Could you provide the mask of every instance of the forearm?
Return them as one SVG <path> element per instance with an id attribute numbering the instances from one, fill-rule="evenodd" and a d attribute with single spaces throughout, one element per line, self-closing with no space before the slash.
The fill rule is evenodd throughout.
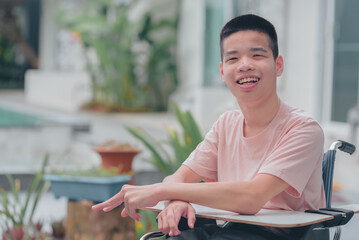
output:
<path id="1" fill-rule="evenodd" d="M 237 182 L 213 183 L 197 183 L 201 178 L 186 166 L 182 166 L 177 172 L 172 175 L 166 177 L 163 181 L 163 183 L 156 186 L 157 197 L 161 200 L 169 201 L 178 200 L 194 203 L 220 209 L 238 212 L 247 213 L 246 211 L 251 210 L 250 213 L 255 212 L 258 208 L 256 202 L 253 202 L 253 198 L 250 191 L 245 190 L 250 188 L 249 183 Z"/>
<path id="2" fill-rule="evenodd" d="M 202 178 L 200 176 L 195 173 L 190 169 L 186 166 L 181 166 L 175 173 L 164 178 L 164 179 L 162 183 L 168 184 L 175 183 L 183 183 L 200 182 L 198 181 Z M 168 198 L 167 198 L 164 196 L 163 200 L 165 200 L 165 206 L 168 206 L 168 204 L 172 203 L 175 199 Z M 183 200 L 181 200 L 187 202 L 189 201 Z M 176 199 L 176 200 L 180 200 L 178 199 Z"/>
<path id="3" fill-rule="evenodd" d="M 192 184 L 180 183 L 162 184 L 158 193 L 162 201 L 163 200 L 179 200 L 193 203 L 215 208 L 247 214 L 254 214 L 262 208 L 265 202 L 256 196 L 254 191 L 250 191 L 250 182 L 223 182 L 221 183 L 190 183 Z"/>
<path id="4" fill-rule="evenodd" d="M 162 182 L 165 183 L 184 183 L 184 180 L 181 178 L 177 176 L 173 175 L 168 175 L 170 176 L 166 176 L 163 180 Z"/>
<path id="5" fill-rule="evenodd" d="M 182 165 L 175 173 L 164 178 L 163 183 L 191 183 L 198 182 L 203 178 L 197 174 L 192 170 L 188 167 L 184 165 Z"/>
<path id="6" fill-rule="evenodd" d="M 260 174 L 250 181 L 246 182 L 228 182 L 206 183 L 163 183 L 158 186 L 158 197 L 162 200 L 180 200 L 220 209 L 232 211 L 247 214 L 255 214 L 263 207 L 265 203 L 278 194 L 286 189 L 289 185 L 282 180 L 274 176 L 265 174 Z"/>

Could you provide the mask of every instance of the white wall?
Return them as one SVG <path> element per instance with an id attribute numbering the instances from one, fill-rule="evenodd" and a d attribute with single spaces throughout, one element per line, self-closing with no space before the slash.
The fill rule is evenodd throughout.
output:
<path id="1" fill-rule="evenodd" d="M 25 75 L 25 99 L 27 103 L 32 105 L 73 112 L 79 111 L 83 105 L 91 100 L 92 96 L 92 89 L 89 75 L 85 72 L 63 72 L 57 71 L 35 70 L 28 70 Z"/>
<path id="2" fill-rule="evenodd" d="M 204 0 L 199 0 L 195 1 L 189 0 L 182 0 L 182 7 L 180 28 L 179 31 L 178 47 L 179 73 L 179 78 L 180 84 L 177 90 L 172 96 L 172 100 L 178 102 L 181 107 L 190 109 L 194 115 L 195 118 L 200 118 L 199 114 L 200 106 L 197 104 L 200 98 L 200 90 L 202 85 L 203 73 L 204 40 L 205 10 L 205 5 Z"/>
<path id="3" fill-rule="evenodd" d="M 285 60 L 285 77 L 283 87 L 280 91 L 280 96 L 290 104 L 302 108 L 317 119 L 320 118 L 320 114 L 321 108 L 319 98 L 321 94 L 323 86 L 320 86 L 322 64 L 321 47 L 320 42 L 322 31 L 319 27 L 320 23 L 320 16 L 322 9 L 320 0 L 290 0 L 288 10 L 288 21 L 287 50 L 287 57 Z"/>

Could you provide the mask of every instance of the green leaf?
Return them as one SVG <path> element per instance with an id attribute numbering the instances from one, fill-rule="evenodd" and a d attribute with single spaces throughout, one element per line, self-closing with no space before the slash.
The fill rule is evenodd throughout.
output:
<path id="1" fill-rule="evenodd" d="M 38 191 L 40 184 L 43 179 L 43 176 L 45 171 L 45 167 L 47 166 L 49 158 L 49 156 L 50 155 L 46 154 L 40 172 L 36 173 L 33 179 L 30 184 L 26 197 L 25 204 L 22 209 L 20 215 L 20 220 L 19 218 L 20 224 L 23 224 L 24 222 L 25 215 L 27 212 L 28 207 L 31 199 L 34 193 L 36 198 L 36 192 Z M 34 203 L 31 208 L 30 212 L 33 212 L 36 207 L 35 203 Z"/>
<path id="2" fill-rule="evenodd" d="M 142 212 L 144 215 L 146 220 L 150 222 L 151 226 L 157 231 L 158 231 L 158 228 L 156 218 L 158 214 L 156 212 L 148 211 L 142 211 Z"/>
<path id="3" fill-rule="evenodd" d="M 169 154 L 158 144 L 156 142 L 153 138 L 140 128 L 135 128 L 125 127 L 126 130 L 131 134 L 142 142 L 151 152 L 153 156 L 153 160 L 155 165 L 162 171 L 167 174 L 172 174 L 174 171 L 173 167 L 170 163 L 170 162 L 165 160 L 166 157 L 166 159 L 170 159 Z"/>
<path id="4" fill-rule="evenodd" d="M 39 200 L 50 187 L 50 183 L 48 182 L 42 182 L 42 186 L 41 187 L 35 196 L 35 197 L 29 218 L 29 222 L 32 222 L 33 216 L 38 204 Z"/>
<path id="5" fill-rule="evenodd" d="M 194 148 L 195 147 L 201 142 L 203 141 L 203 136 L 198 125 L 197 124 L 194 119 L 190 112 L 187 112 L 186 115 L 186 120 L 188 127 L 188 129 L 186 129 L 186 132 L 190 137 L 192 140 Z"/>
<path id="6" fill-rule="evenodd" d="M 176 169 L 181 166 L 181 165 L 187 158 L 189 154 L 187 150 L 186 152 L 186 146 L 185 146 L 183 141 L 181 141 L 179 137 L 177 132 L 175 130 L 168 128 L 170 133 L 170 144 L 171 144 L 174 151 L 176 160 L 175 165 Z"/>
<path id="7" fill-rule="evenodd" d="M 10 174 L 6 174 L 6 177 L 8 181 L 12 192 L 16 201 L 18 202 L 19 200 L 19 191 L 21 191 L 17 189 L 15 185 L 16 185 L 14 180 L 12 176 Z"/>
<path id="8" fill-rule="evenodd" d="M 176 103 L 173 103 L 173 107 L 177 118 L 183 128 L 185 142 L 187 142 L 190 147 L 191 151 L 193 151 L 196 147 L 203 139 L 202 135 L 197 124 L 196 123 L 190 112 L 185 112 L 185 113 L 181 111 Z"/>
<path id="9" fill-rule="evenodd" d="M 187 159 L 189 155 L 197 146 L 203 139 L 200 131 L 198 126 L 195 121 L 190 112 L 183 112 L 179 109 L 178 105 L 174 103 L 173 105 L 177 120 L 179 121 L 183 131 L 183 139 L 181 139 L 179 133 L 171 127 L 167 127 L 169 135 L 169 146 L 173 149 L 174 158 L 170 156 L 160 144 L 156 140 L 143 130 L 140 128 L 132 128 L 126 127 L 127 131 L 128 131 L 135 137 L 141 141 L 152 153 L 153 158 L 149 161 L 160 170 L 167 174 L 171 174 L 179 168 L 183 162 Z"/>
<path id="10" fill-rule="evenodd" d="M 7 194 L 2 188 L 0 191 L 0 192 L 3 196 L 2 207 L 3 207 L 2 214 L 6 216 L 14 225 L 17 225 L 18 223 L 19 222 L 15 220 L 14 215 L 10 210 L 9 207 L 8 195 Z"/>

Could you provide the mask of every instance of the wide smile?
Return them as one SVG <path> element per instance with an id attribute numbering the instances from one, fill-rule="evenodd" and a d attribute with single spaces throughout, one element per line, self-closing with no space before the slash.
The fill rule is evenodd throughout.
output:
<path id="1" fill-rule="evenodd" d="M 258 82 L 259 80 L 260 82 L 260 78 L 254 77 L 248 77 L 246 78 L 242 78 L 236 81 L 237 84 L 242 85 L 250 85 Z"/>

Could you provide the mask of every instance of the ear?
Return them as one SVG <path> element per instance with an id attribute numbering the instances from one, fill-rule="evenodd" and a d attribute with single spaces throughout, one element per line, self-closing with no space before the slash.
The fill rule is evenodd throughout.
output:
<path id="1" fill-rule="evenodd" d="M 283 57 L 282 56 L 278 56 L 276 60 L 276 75 L 277 77 L 281 76 L 282 72 L 283 73 L 284 68 L 284 64 Z"/>
<path id="2" fill-rule="evenodd" d="M 225 84 L 223 69 L 223 63 L 221 62 L 219 63 L 220 67 L 220 75 L 223 83 L 224 82 Z"/>

